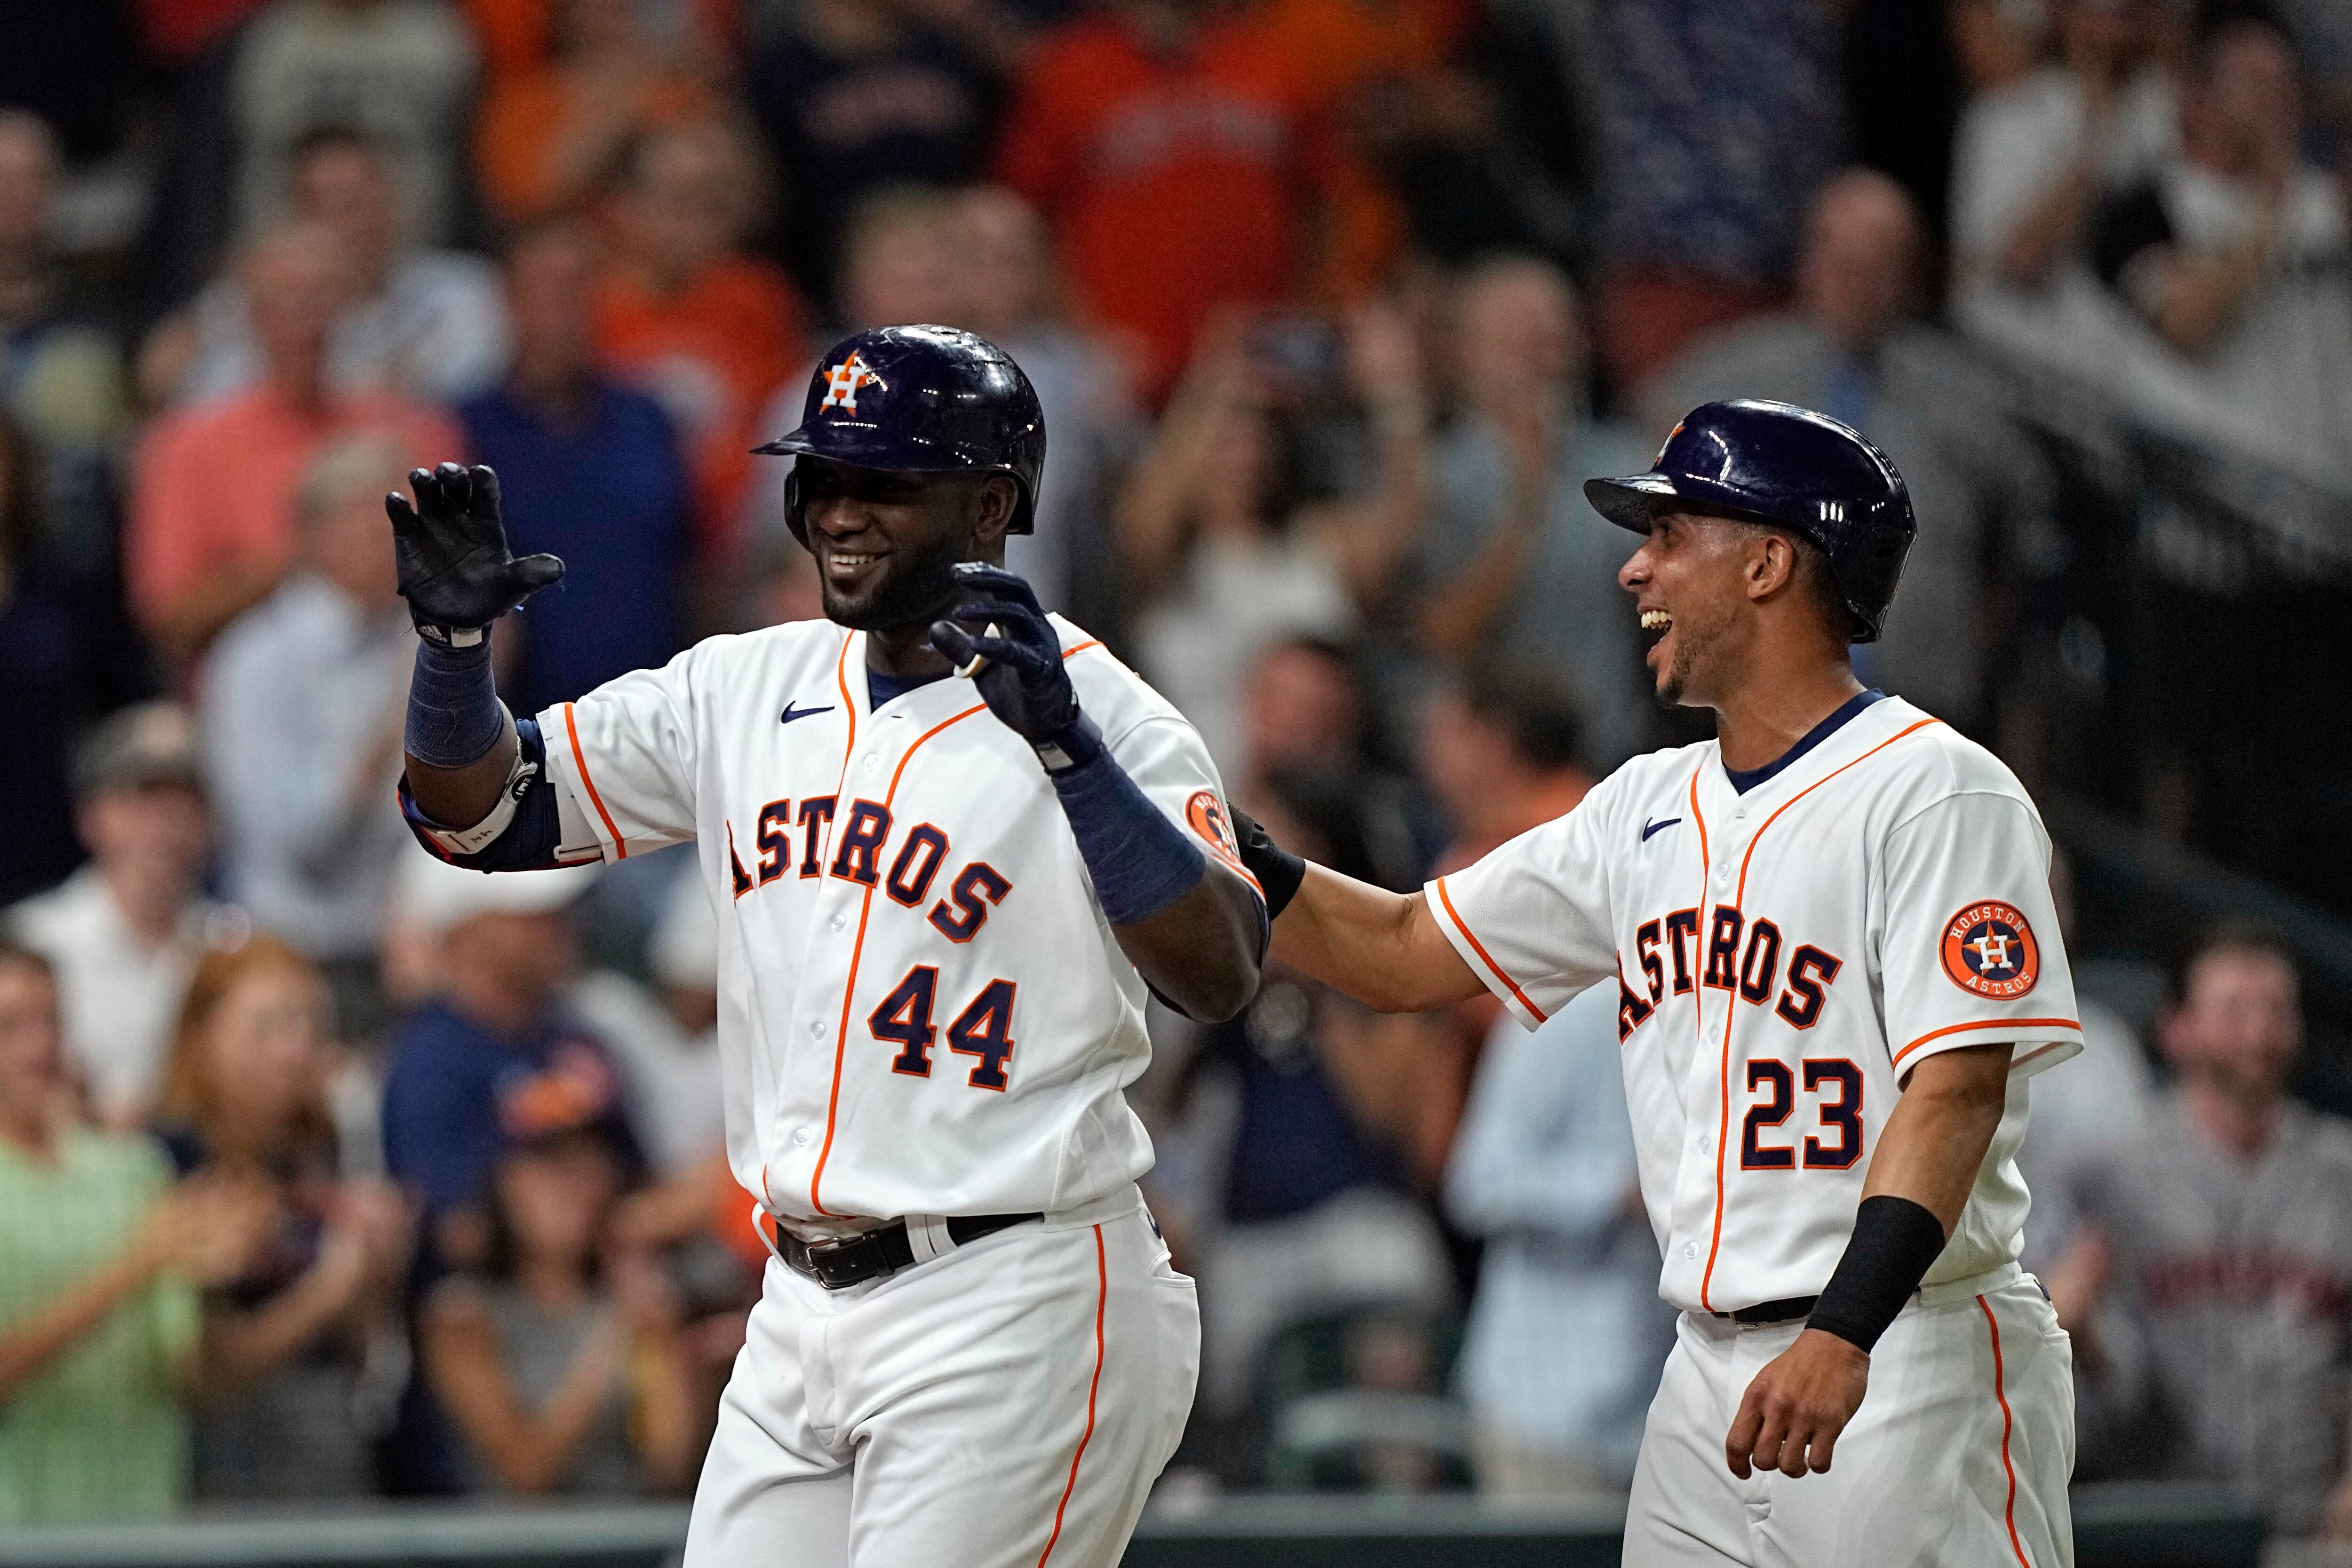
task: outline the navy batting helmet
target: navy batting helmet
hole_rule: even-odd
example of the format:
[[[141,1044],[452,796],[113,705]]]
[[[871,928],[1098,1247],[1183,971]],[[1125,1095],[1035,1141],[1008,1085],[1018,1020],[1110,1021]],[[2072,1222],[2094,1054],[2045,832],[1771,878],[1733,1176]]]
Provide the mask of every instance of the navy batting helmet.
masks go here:
[[[1586,498],[1606,519],[1634,531],[1646,531],[1654,515],[1680,508],[1727,515],[1798,533],[1824,551],[1835,586],[1855,621],[1851,641],[1863,643],[1877,639],[1917,527],[1907,489],[1891,461],[1858,431],[1828,416],[1788,403],[1759,400],[1707,403],[1688,413],[1667,439],[1649,474],[1585,482]]]
[[[791,433],[754,449],[759,454],[819,457],[848,465],[905,475],[1011,475],[1020,490],[1009,532],[1032,532],[1046,440],[1042,407],[1029,381],[1007,353],[971,331],[939,326],[901,324],[861,332],[835,346],[820,361],[806,396],[801,425]],[[797,471],[786,480],[787,523],[795,538],[805,546],[804,494]]]

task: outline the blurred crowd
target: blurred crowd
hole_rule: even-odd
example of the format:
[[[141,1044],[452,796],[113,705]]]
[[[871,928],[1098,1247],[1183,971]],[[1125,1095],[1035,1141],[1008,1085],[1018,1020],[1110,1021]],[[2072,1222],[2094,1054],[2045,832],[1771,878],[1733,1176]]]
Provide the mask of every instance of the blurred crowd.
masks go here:
[[[1718,396],[1780,397],[1858,424],[1907,476],[1923,527],[1885,641],[1861,652],[1861,674],[2001,747],[2001,563],[2048,549],[2060,482],[2017,420],[2015,377],[2037,376],[2175,436],[2352,493],[2352,11],[2332,0],[89,0],[0,15],[0,1521],[156,1516],[194,1500],[676,1490],[689,1485],[765,1257],[719,1155],[713,919],[684,856],[496,880],[448,870],[413,847],[392,803],[411,649],[381,500],[412,465],[460,457],[499,470],[513,546],[569,565],[497,638],[500,694],[525,715],[715,633],[820,614],[809,563],[782,526],[784,465],[748,449],[796,423],[816,354],[844,332],[894,320],[968,326],[1009,349],[1038,388],[1051,433],[1037,527],[1009,563],[1165,691],[1202,730],[1233,797],[1289,844],[1367,880],[1407,889],[1565,810],[1630,754],[1705,733],[1653,705],[1617,570],[1629,544],[1590,515],[1580,481],[1638,470],[1685,410]],[[1160,1149],[1150,1197],[1204,1302],[1203,1386],[1178,1482],[1607,1496],[1623,1488],[1668,1336],[1617,1078],[1613,998],[1593,995],[1525,1037],[1487,1005],[1390,1019],[1277,973],[1242,1019],[1198,1030],[1165,1016],[1138,1100]],[[2302,1032],[2292,957],[2272,933],[2225,926],[2180,960],[2162,999],[2122,987],[2084,1061],[2036,1082],[2034,1263],[2079,1336],[2085,1474],[2190,1476],[2245,1488],[2292,1533],[2352,1530],[2344,1412],[2352,1350],[2352,1129],[2285,1097]]]

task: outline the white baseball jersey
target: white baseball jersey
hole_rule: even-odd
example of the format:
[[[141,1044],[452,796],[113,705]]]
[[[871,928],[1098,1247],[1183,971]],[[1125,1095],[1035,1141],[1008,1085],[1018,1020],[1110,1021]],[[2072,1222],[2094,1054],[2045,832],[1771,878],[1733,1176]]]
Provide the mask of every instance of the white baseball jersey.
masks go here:
[[[1742,794],[1732,787],[1715,741],[1633,758],[1569,811],[1427,887],[1428,901],[1461,956],[1529,1028],[1591,984],[1617,983],[1625,1085],[1638,1146],[1641,1190],[1664,1260],[1661,1295],[1683,1310],[1722,1312],[1821,1292],[1848,1241],[1873,1149],[1911,1067],[1938,1051],[1977,1044],[2015,1042],[2009,1104],[1950,1243],[1927,1277],[1929,1286],[1980,1274],[2016,1259],[2028,1198],[2012,1157],[2025,1132],[2025,1077],[2080,1051],[2080,1030],[2048,884],[2050,841],[2029,797],[1998,758],[1906,702],[1889,697],[1870,705]]]
[[[562,859],[619,859],[693,839],[719,917],[719,1031],[730,1165],[739,1181],[786,1221],[1071,1210],[1117,1193],[1150,1166],[1150,1142],[1120,1092],[1146,1066],[1145,988],[1106,921],[1060,803],[1029,745],[990,714],[971,682],[950,676],[870,706],[864,633],[813,621],[705,641],[657,670],[632,673],[539,716],[563,817]],[[1172,707],[1082,631],[1055,618],[1080,703],[1144,793],[1231,862],[1216,772],[1195,732]]]

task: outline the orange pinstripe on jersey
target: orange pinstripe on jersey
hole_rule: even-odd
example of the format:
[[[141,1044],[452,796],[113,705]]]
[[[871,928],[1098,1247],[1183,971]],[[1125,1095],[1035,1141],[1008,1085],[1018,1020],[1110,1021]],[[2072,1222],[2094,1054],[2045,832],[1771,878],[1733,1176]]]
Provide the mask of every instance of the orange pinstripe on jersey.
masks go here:
[[[847,651],[855,638],[845,632],[836,663],[836,681],[847,726],[840,775],[836,784],[835,798],[837,802],[844,787],[850,758],[854,751],[857,725],[857,706],[851,695],[845,671]],[[824,853],[829,856],[831,833],[838,820],[837,811],[835,817],[826,820],[826,840]]]
[[[1048,1540],[1039,1558],[1037,1568],[1044,1568],[1059,1539],[1069,1498],[1074,1490],[1081,1459],[1090,1441],[1096,1423],[1096,1405],[1104,1357],[1104,1322],[1108,1291],[1107,1262],[1100,1224],[1093,1227],[1097,1260],[1098,1293],[1095,1326],[1095,1367],[1089,1387],[1087,1423],[1071,1462],[1070,1469]]]
[[[845,986],[829,1099],[824,1139],[811,1178],[810,1201],[817,1214],[831,1216],[819,1197],[820,1183],[835,1140],[839,1091],[858,974],[874,890],[870,885],[864,890],[849,972]],[[923,733],[906,750],[892,775],[883,805],[887,811],[912,756],[927,742],[958,722],[987,710],[984,703],[966,708]],[[848,696],[845,679],[844,696]],[[847,757],[845,753],[845,781]]]
[[[2003,1383],[2003,1364],[1998,1322],[1986,1297],[1980,1294],[1975,1299],[1984,1315],[1990,1331],[1992,1354],[1994,1393],[2002,1416],[2001,1461],[2007,1479],[2007,1499],[2005,1520],[2013,1552],[2021,1568],[2032,1568],[2022,1549],[2015,1524],[2016,1475],[2011,1451],[2011,1440],[2013,1422]]]
[[[1728,1137],[1729,1053],[1739,996],[1736,989],[1727,994],[1725,1021],[1720,1051],[1719,1124],[1716,1144],[1715,1206],[1709,1252],[1701,1284],[1701,1305],[1712,1312],[1709,1285],[1719,1250],[1724,1212],[1725,1145]],[[1811,792],[1914,732],[1942,722],[1930,716],[1916,722],[1796,793],[1772,812],[1758,829],[1743,855],[1733,906],[1744,912],[1745,881],[1758,844],[1780,816]],[[1698,776],[1705,764],[1692,773],[1689,796],[1693,816],[1698,816]],[[1704,987],[1695,988],[1694,1005],[1702,1012]],[[1705,856],[1703,819],[1702,852]]]
[[[1091,639],[1064,650],[1062,656],[1065,661],[1082,653],[1103,646],[1102,639]]]
[[[1517,983],[1496,962],[1470,930],[1454,907],[1445,886],[1445,878],[1440,876],[1434,883],[1444,912],[1487,968],[1507,987],[1513,996],[1538,1023],[1548,1021],[1548,1016],[1531,1001]]]
[[[1723,1215],[1722,1200],[1725,1153],[1728,1131],[1729,1079],[1728,1075],[1729,1017],[1731,1001],[1736,1001],[1736,991],[1727,1002],[1727,1018],[1719,1071],[1719,1124],[1715,1142],[1715,1202],[1708,1257],[1702,1277],[1700,1293],[1703,1310],[1713,1311],[1710,1294],[1712,1273],[1719,1250]],[[1707,890],[1713,867],[1708,836],[1697,790],[1700,768],[1695,768],[1688,784],[1689,810],[1697,830],[1701,854],[1702,882],[1698,908],[1703,912],[1707,908]],[[1706,986],[1695,981],[1692,991],[1696,1044],[1704,1047],[1703,1021]]]
[[[1919,1047],[1937,1039],[1958,1032],[1998,1028],[2055,1027],[2077,1030],[2081,1027],[2077,1019],[2055,1017],[2044,1018],[1999,1018],[1964,1021],[1929,1031],[1895,1052],[1892,1061],[1898,1066],[1903,1059]]]
[[[583,786],[593,805],[614,845],[616,860],[625,860],[627,848],[589,774],[581,743],[577,734],[572,704],[567,701],[562,706],[565,725],[571,748]]]

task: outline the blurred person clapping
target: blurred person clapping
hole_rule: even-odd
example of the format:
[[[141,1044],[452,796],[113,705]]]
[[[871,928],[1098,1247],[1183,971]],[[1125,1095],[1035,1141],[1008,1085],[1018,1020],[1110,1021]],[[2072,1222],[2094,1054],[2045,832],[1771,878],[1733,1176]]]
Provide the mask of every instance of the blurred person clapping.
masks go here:
[[[1643,465],[1650,455],[1632,432],[1583,412],[1590,345],[1577,293],[1556,266],[1535,257],[1504,256],[1469,268],[1455,286],[1452,314],[1452,394],[1457,413],[1435,453],[1432,522],[1416,555],[1412,622],[1427,650],[1447,661],[1528,658],[1569,670],[1587,706],[1594,761],[1612,766],[1645,743],[1650,706],[1642,692],[1635,621],[1613,577],[1626,552],[1594,523],[1581,495],[1581,481]]]
[[[484,1266],[436,1285],[424,1305],[420,1340],[424,1372],[461,1437],[471,1484],[484,1491],[610,1496],[678,1490],[690,1482],[709,1426],[679,1333],[679,1304],[650,1255],[613,1242],[608,1223],[623,1186],[622,1162],[593,1131],[575,1127],[517,1143],[494,1167],[488,1198],[492,1244]]]
[[[1428,446],[1417,360],[1412,336],[1395,310],[1374,303],[1349,318],[1341,348],[1347,383],[1370,411],[1380,455],[1373,486],[1361,501],[1326,501],[1307,497],[1297,431],[1276,401],[1285,334],[1227,314],[1211,326],[1152,442],[1135,465],[1112,511],[1115,539],[1134,601],[1136,639],[1143,672],[1196,726],[1223,771],[1237,772],[1242,763],[1240,695],[1245,676],[1266,646],[1285,635],[1343,639],[1383,593],[1423,527]]]
[[[2179,152],[2134,187],[2111,195],[2092,235],[2093,262],[2102,281],[2161,338],[2212,408],[2228,411],[2252,428],[2249,437],[2273,461],[2343,487],[2352,479],[2352,213],[2340,181],[2305,157],[2305,99],[2300,63],[2274,21],[2221,11],[2200,28],[2185,99]]]
[[[2059,0],[2048,8],[2050,60],[2039,68],[1984,89],[1969,106],[1957,136],[1951,214],[1957,279],[1964,291],[2040,290],[2069,256],[2078,256],[2103,194],[2144,176],[2172,153],[2179,134],[2178,98],[2168,76],[2145,50],[2155,6],[2125,0]]]
[[[2181,131],[2179,84],[2172,56],[2189,6],[2155,0],[2058,0],[2049,7],[2043,64],[1984,82],[1963,113],[1954,141],[1948,223],[1952,255],[1951,319],[1967,334],[2073,389],[2079,384],[2102,392],[2140,414],[2177,419],[2199,402],[2157,340],[2102,288],[2091,264],[2102,213],[2116,193],[2142,184],[2176,158]],[[1958,37],[1973,37],[1980,74],[2009,48],[1982,47],[2013,31],[1989,3],[1955,7]]]
[[[722,105],[689,54],[667,49],[647,33],[634,0],[557,0],[554,52],[493,80],[475,125],[476,175],[493,214],[509,224],[531,224],[578,212],[614,168],[634,139],[718,113]]]
[[[407,1200],[382,1179],[351,1174],[342,1160],[330,1103],[331,1078],[346,1067],[331,1043],[331,1001],[323,976],[291,946],[264,935],[205,958],[182,1008],[158,1122],[166,1145],[184,1176],[238,1183],[268,1216],[261,1243],[244,1268],[206,1292],[196,1392],[194,1488],[197,1497],[299,1500],[358,1497],[375,1490],[370,1445],[384,1427],[405,1378],[405,1353],[394,1312],[410,1258],[415,1226]]]
[[[57,985],[47,961],[26,949],[0,945],[0,1521],[16,1523],[158,1517],[176,1511],[187,1498],[185,1395],[195,1375],[199,1323],[195,1292],[241,1274],[264,1240],[270,1217],[267,1198],[252,1183],[219,1176],[173,1186],[168,1161],[150,1139],[96,1131],[79,1123],[62,1051]]]

